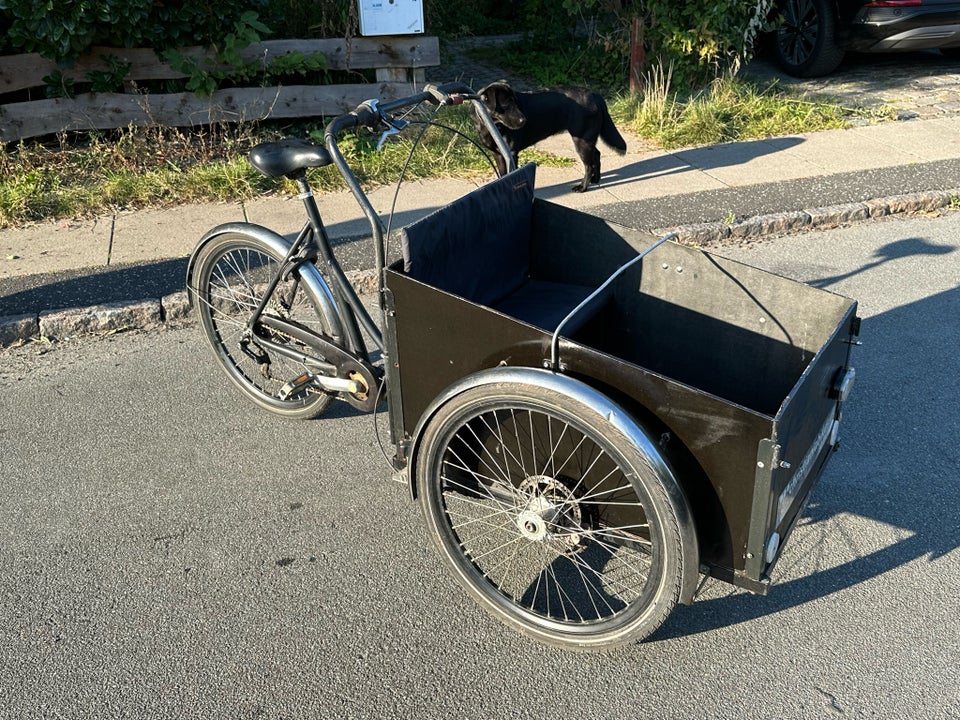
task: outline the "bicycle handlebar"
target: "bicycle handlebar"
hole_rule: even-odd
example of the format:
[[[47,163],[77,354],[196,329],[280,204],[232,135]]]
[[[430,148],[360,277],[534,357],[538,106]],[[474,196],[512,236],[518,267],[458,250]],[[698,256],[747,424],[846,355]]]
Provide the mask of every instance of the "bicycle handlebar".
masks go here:
[[[349,113],[336,117],[327,127],[324,134],[325,141],[329,143],[331,139],[335,139],[343,130],[362,125],[375,128],[375,123],[380,121],[380,114],[375,100],[366,100]]]
[[[325,143],[335,140],[342,131],[353,127],[364,126],[374,129],[381,122],[389,123],[389,112],[427,102],[439,105],[457,105],[468,99],[473,99],[477,97],[473,90],[467,85],[458,82],[441,85],[428,84],[421,93],[389,102],[383,103],[376,99],[367,100],[358,105],[355,109],[334,119],[327,127],[324,134]]]

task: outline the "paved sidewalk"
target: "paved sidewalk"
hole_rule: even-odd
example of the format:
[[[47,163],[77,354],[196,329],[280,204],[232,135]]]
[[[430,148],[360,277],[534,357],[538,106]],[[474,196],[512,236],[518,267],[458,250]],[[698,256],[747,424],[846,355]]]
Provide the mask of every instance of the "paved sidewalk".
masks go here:
[[[960,70],[955,59],[948,58],[935,51],[858,55],[850,52],[837,71],[825,77],[802,79],[786,76],[778,70],[770,59],[760,58],[753,61],[745,68],[745,76],[761,84],[774,83],[783,88],[808,97],[827,99],[848,107],[888,113],[901,120],[936,118],[960,114]]]
[[[603,148],[603,184],[579,195],[569,190],[583,172],[578,161],[567,168],[538,168],[538,196],[656,234],[679,227],[684,241],[706,244],[853,221],[882,214],[944,207],[960,190],[960,117],[939,117],[673,151],[652,150],[639,139],[628,137],[628,153],[621,157]],[[175,321],[187,312],[182,286],[185,259],[202,233],[220,222],[248,219],[293,234],[302,222],[302,207],[296,199],[267,198],[244,204],[195,205],[117,214],[92,220],[47,222],[20,229],[0,230],[0,346],[39,336],[54,337]],[[394,226],[405,224],[467,192],[475,185],[459,179],[406,183],[400,195]],[[346,243],[370,234],[353,198],[347,192],[321,196],[321,207],[332,236],[344,240],[344,250],[364,248],[362,241]],[[575,157],[569,136],[557,136],[539,145],[548,152]],[[373,252],[363,252],[345,265],[363,283]],[[395,188],[387,186],[371,194],[376,210],[388,212]]]

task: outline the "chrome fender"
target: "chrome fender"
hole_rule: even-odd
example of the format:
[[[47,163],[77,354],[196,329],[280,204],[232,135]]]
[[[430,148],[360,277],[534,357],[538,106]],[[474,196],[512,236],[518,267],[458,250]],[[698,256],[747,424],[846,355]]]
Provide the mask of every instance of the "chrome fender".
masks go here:
[[[683,603],[691,603],[698,585],[700,568],[698,540],[693,516],[685,494],[672,468],[655,443],[630,414],[604,394],[580,380],[544,369],[525,367],[495,367],[467,376],[454,383],[436,397],[422,415],[413,434],[408,455],[407,480],[412,496],[416,498],[416,468],[420,443],[424,430],[440,407],[462,392],[489,384],[506,382],[529,385],[558,392],[583,405],[606,420],[615,430],[627,438],[647,460],[658,475],[677,514],[682,546],[683,578],[680,599]]]
[[[196,259],[204,247],[215,238],[225,234],[232,233],[246,236],[262,244],[281,257],[286,257],[292,245],[291,241],[276,232],[257,224],[242,222],[233,222],[216,226],[204,234],[191,254],[188,263],[186,275],[186,286],[191,305],[196,306],[194,279]],[[320,311],[330,324],[331,335],[336,338],[342,338],[344,333],[337,305],[329,286],[312,263],[305,263],[299,267],[301,281],[313,294],[321,304]]]

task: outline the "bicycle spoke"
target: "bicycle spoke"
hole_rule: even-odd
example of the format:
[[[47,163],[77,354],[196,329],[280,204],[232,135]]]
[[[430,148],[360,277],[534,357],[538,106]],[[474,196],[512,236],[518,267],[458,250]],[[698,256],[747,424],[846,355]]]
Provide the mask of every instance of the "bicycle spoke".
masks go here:
[[[218,360],[239,388],[258,404],[279,414],[298,417],[312,417],[322,411],[333,397],[308,384],[292,395],[281,392],[290,381],[311,372],[310,367],[287,356],[270,350],[267,343],[259,344],[249,333],[250,319],[264,299],[264,294],[280,271],[281,261],[256,240],[239,233],[215,239],[198,263],[195,290],[196,305],[205,333],[216,350]],[[300,284],[298,276],[294,273],[279,282],[264,308],[265,317],[276,317],[324,332],[329,325],[309,291]],[[300,356],[315,355],[315,350],[298,340],[265,327],[263,338],[284,345]]]

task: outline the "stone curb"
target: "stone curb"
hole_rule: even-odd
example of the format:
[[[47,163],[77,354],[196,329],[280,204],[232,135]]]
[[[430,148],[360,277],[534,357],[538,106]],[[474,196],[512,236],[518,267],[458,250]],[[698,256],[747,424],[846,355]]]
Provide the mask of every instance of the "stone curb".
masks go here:
[[[101,304],[95,306],[49,310],[39,313],[0,317],[0,349],[36,340],[59,340],[82,336],[105,336],[132,329],[147,329],[159,327],[181,327],[194,322],[194,315],[186,290],[170,294],[158,299],[154,298]],[[358,293],[367,295],[377,290],[376,272],[372,270],[346,271],[347,278]]]
[[[934,211],[953,205],[960,196],[960,189],[893,196],[857,203],[838,205],[745,218],[731,222],[717,221],[657,229],[652,231],[656,236],[676,231],[679,242],[699,246],[707,246],[730,241],[747,241],[816,229],[823,229],[889,215]],[[37,315],[29,314],[0,317],[0,349],[42,339],[57,340],[81,336],[104,336],[131,329],[148,329],[158,327],[180,327],[194,322],[193,315],[186,291],[180,291],[158,299],[144,299],[137,301],[101,304],[90,307],[43,311]],[[376,291],[377,279],[374,270],[348,271],[346,276],[358,293],[369,294]]]
[[[823,229],[889,215],[933,211],[951,206],[960,198],[960,189],[900,195],[854,203],[828,206],[806,210],[784,212],[735,220],[731,222],[718,221],[656,229],[652,232],[659,235],[676,232],[681,243],[704,246],[720,243],[726,240],[747,240],[771,237],[810,230]]]

